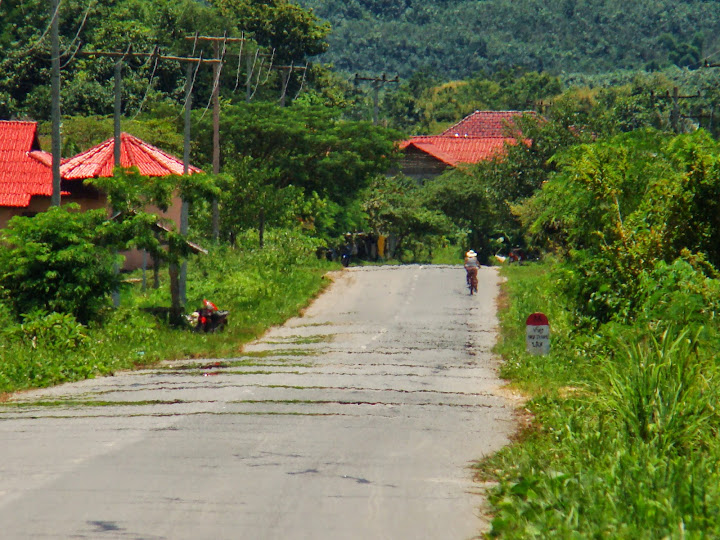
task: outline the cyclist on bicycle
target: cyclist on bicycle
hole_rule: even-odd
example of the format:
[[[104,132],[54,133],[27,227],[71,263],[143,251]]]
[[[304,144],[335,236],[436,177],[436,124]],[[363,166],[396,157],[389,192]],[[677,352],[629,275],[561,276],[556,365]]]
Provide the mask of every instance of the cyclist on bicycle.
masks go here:
[[[469,284],[472,282],[477,283],[477,276],[480,266],[477,257],[477,253],[470,249],[465,255],[465,259],[464,266],[466,270],[467,276],[467,280]]]

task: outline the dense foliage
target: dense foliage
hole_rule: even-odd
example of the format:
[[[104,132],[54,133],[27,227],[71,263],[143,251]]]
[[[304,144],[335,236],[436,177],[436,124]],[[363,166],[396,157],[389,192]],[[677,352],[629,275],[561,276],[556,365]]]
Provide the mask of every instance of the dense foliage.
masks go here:
[[[220,0],[208,3],[192,0],[152,1],[122,0],[101,3],[71,0],[62,3],[60,13],[60,44],[63,79],[62,92],[63,114],[104,115],[112,113],[114,100],[112,80],[116,58],[85,56],[88,51],[123,52],[146,53],[145,57],[137,56],[124,59],[122,112],[126,115],[135,116],[159,103],[176,104],[183,101],[186,78],[185,65],[176,61],[159,59],[149,53],[175,55],[202,54],[205,59],[224,53],[229,67],[221,73],[221,80],[217,85],[228,99],[246,100],[246,82],[254,97],[280,96],[281,90],[294,97],[307,77],[299,70],[293,70],[286,85],[275,67],[293,62],[300,68],[309,56],[325,51],[328,28],[310,13],[285,0],[258,3],[247,0]],[[49,117],[50,105],[50,6],[45,2],[33,0],[25,2],[0,2],[0,112],[0,118],[27,116],[38,118]],[[215,85],[210,67],[202,67],[193,76],[196,100],[206,101]],[[255,38],[243,44],[219,42],[219,50],[215,51],[212,43],[192,40],[196,33],[202,36],[235,37],[252,34]]]
[[[482,474],[501,482],[491,496],[495,516],[490,536],[504,538],[555,537],[672,538],[718,536],[717,521],[712,517],[720,508],[717,471],[720,452],[717,437],[720,421],[716,408],[718,371],[717,356],[720,281],[708,278],[694,261],[679,259],[670,264],[658,262],[638,278],[638,294],[644,299],[626,322],[587,327],[588,319],[581,321],[574,298],[567,294],[565,265],[524,266],[510,271],[510,308],[502,314],[504,339],[501,350],[506,359],[502,373],[534,396],[526,406],[527,415],[520,442],[481,465]],[[549,356],[532,356],[524,352],[524,320],[528,313],[543,311],[550,317],[553,345]]]
[[[0,238],[4,245],[0,255],[0,289],[4,300],[16,316],[39,310],[71,314],[82,322],[87,322],[95,316],[100,309],[107,306],[110,293],[119,286],[119,278],[114,271],[116,258],[114,253],[116,230],[106,219],[106,214],[103,210],[80,212],[75,208],[62,207],[40,214],[35,219],[19,217],[12,219],[7,229],[2,230]]]
[[[517,67],[554,73],[569,72],[599,73],[621,69],[657,68],[671,64],[696,68],[704,54],[716,51],[718,44],[715,31],[720,21],[720,8],[717,3],[705,0],[624,2],[616,0],[566,0],[555,2],[539,0],[490,0],[482,2],[466,0],[405,0],[401,2],[381,2],[374,0],[301,0],[302,5],[314,8],[317,14],[333,23],[333,33],[329,36],[330,50],[326,57],[339,69],[349,72],[398,73],[405,78],[420,70],[432,70],[447,78],[466,78],[480,71]]]

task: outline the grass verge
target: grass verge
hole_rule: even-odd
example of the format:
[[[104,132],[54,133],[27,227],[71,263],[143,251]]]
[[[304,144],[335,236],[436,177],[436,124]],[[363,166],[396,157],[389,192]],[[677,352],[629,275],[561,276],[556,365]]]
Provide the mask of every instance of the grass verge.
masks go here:
[[[478,465],[478,478],[498,482],[489,499],[494,517],[488,538],[720,538],[717,516],[720,511],[720,452],[717,377],[717,344],[707,339],[706,327],[682,328],[656,320],[623,327],[609,325],[592,330],[578,324],[558,288],[552,262],[505,268],[507,299],[501,312],[502,337],[497,349],[505,359],[503,375],[530,397],[526,407],[532,416],[513,444]],[[529,313],[544,311],[551,321],[552,349],[548,356],[531,356],[524,352],[524,324]]]
[[[300,313],[330,282],[326,275],[328,271],[338,269],[340,265],[315,258],[313,242],[298,233],[281,230],[266,232],[264,248],[260,249],[254,237],[239,238],[237,248],[215,247],[209,255],[196,258],[189,263],[187,286],[188,311],[199,308],[203,298],[211,299],[220,309],[230,310],[229,324],[222,333],[205,334],[169,327],[161,315],[170,304],[169,287],[161,271],[160,288],[143,290],[139,279],[132,279],[122,293],[121,308],[108,312],[101,322],[87,327],[78,324],[72,317],[58,314],[35,314],[25,318],[21,325],[6,309],[0,311],[0,400],[6,400],[9,392],[111,374],[118,370],[150,366],[164,359],[237,357],[244,344],[261,335],[268,329]]]

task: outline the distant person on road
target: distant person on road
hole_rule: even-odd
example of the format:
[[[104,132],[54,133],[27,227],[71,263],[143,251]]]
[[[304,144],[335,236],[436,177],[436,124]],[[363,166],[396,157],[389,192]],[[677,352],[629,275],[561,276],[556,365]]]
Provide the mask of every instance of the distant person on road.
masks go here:
[[[477,282],[477,276],[480,266],[480,264],[477,258],[477,254],[474,250],[469,250],[465,255],[464,267],[465,267],[467,275],[467,282],[469,283],[472,281]]]

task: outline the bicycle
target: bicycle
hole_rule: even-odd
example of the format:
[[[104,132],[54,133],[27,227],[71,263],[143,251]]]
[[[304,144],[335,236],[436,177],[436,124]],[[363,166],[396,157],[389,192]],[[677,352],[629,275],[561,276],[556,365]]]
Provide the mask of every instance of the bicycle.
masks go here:
[[[467,274],[466,279],[469,290],[470,296],[478,292],[478,279],[477,275],[479,269],[471,267],[466,269]]]

